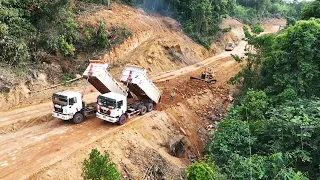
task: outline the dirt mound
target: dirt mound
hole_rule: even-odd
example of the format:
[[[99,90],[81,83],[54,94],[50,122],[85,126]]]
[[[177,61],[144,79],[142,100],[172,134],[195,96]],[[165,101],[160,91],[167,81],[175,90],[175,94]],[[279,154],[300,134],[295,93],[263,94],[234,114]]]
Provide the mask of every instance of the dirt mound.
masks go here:
[[[261,23],[262,27],[263,27],[265,32],[276,32],[280,29],[279,28],[280,25],[284,27],[285,25],[286,27],[286,20],[284,19],[264,19],[266,20],[262,20]]]

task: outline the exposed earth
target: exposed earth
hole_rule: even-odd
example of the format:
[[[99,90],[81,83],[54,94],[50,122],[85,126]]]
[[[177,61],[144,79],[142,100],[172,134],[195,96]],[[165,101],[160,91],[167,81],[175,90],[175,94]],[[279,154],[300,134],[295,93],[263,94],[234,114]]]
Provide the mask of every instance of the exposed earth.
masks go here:
[[[226,112],[231,101],[230,96],[235,89],[226,82],[241,69],[241,65],[231,58],[230,54],[243,55],[246,42],[241,40],[243,36],[242,24],[232,19],[226,19],[221,28],[232,25],[233,29],[212,45],[213,48],[209,51],[198,45],[183,34],[177,22],[172,19],[155,15],[149,15],[142,11],[125,6],[113,4],[112,10],[99,9],[78,18],[81,23],[97,23],[102,19],[108,19],[107,25],[117,24],[119,22],[124,22],[132,29],[134,36],[112,51],[100,56],[104,60],[111,65],[111,73],[117,77],[124,65],[128,63],[140,65],[148,70],[149,76],[163,93],[162,103],[157,106],[156,110],[143,116],[138,116],[131,119],[123,126],[114,125],[93,117],[78,125],[55,119],[51,117],[52,104],[50,98],[52,92],[68,89],[80,91],[83,82],[77,82],[68,87],[59,86],[48,90],[37,92],[25,98],[20,90],[17,97],[12,94],[0,95],[8,98],[2,101],[2,109],[0,121],[0,179],[81,179],[82,163],[93,148],[103,151],[107,151],[121,172],[123,179],[182,179],[184,169],[196,159],[202,155],[202,151],[209,137],[209,133],[222,118]],[[213,69],[217,80],[217,84],[210,84],[195,80],[190,80],[189,76],[199,76],[204,69],[209,67]],[[277,32],[280,26],[286,23],[282,20],[270,20],[263,24],[267,32]],[[98,93],[91,85],[86,91],[85,102],[95,102]],[[234,41],[237,47],[231,52],[222,51],[226,41]],[[178,62],[174,61],[168,52],[168,47],[178,53],[182,60]],[[170,101],[170,92],[176,88],[176,97]],[[33,104],[25,103],[15,103],[24,100]],[[176,144],[184,144],[178,148]],[[10,105],[6,106],[6,100]],[[18,92],[19,87],[14,91]]]

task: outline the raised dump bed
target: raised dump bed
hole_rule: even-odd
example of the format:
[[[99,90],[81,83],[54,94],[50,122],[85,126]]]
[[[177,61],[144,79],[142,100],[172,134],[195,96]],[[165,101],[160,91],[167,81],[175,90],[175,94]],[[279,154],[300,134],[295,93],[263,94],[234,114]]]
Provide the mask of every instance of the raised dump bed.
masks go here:
[[[91,60],[89,65],[83,74],[83,76],[86,80],[88,77],[88,81],[102,94],[112,92],[121,94],[126,95],[126,89],[122,87],[120,83],[113,78],[111,74],[107,71],[108,66],[109,65],[105,63],[100,61],[93,61]]]
[[[146,74],[146,70],[144,68],[137,66],[131,65],[127,65],[124,69],[120,78],[121,82],[128,86],[129,90],[133,93],[141,100],[155,103],[156,104],[160,102],[161,98],[161,92],[147,76]]]

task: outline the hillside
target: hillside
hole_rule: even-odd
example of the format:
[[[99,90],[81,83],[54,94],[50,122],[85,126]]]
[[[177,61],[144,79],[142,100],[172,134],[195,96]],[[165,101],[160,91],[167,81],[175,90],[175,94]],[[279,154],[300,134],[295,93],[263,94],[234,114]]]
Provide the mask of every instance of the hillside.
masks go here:
[[[4,71],[8,73],[1,75],[1,89],[7,89],[0,94],[0,109],[4,110],[48,101],[52,93],[58,91],[65,89],[77,89],[83,85],[80,81],[72,84],[67,83],[68,87],[59,86],[55,88],[50,87],[64,82],[61,76],[66,77],[70,76],[70,73],[75,73],[75,69],[83,70],[87,65],[89,59],[100,59],[108,63],[112,73],[117,77],[123,66],[128,63],[139,65],[147,69],[150,74],[173,70],[199,62],[217,53],[222,51],[226,43],[230,40],[237,42],[240,38],[236,36],[241,36],[242,28],[237,21],[226,20],[225,27],[235,24],[231,33],[227,33],[215,42],[209,51],[196,43],[184,34],[178,22],[171,18],[167,17],[163,17],[156,14],[148,14],[143,11],[125,5],[117,4],[112,4],[112,9],[109,10],[102,6],[85,11],[80,15],[76,19],[81,26],[85,26],[90,25],[96,28],[102,20],[105,22],[107,29],[111,27],[125,25],[132,31],[132,36],[127,39],[121,44],[110,50],[103,50],[95,52],[79,52],[73,59],[62,57],[48,56],[46,61],[42,63],[39,69],[30,69],[25,77],[20,77],[14,74],[13,71],[6,66],[0,67]]]
[[[132,1],[118,1],[107,8],[106,1],[87,0],[79,1],[41,1],[28,1],[27,11],[32,13],[22,18],[32,18],[30,22],[39,32],[35,39],[23,39],[31,44],[42,42],[37,38],[43,38],[45,48],[37,51],[29,50],[30,55],[36,52],[40,53],[19,65],[1,62],[0,68],[4,73],[0,75],[0,166],[0,179],[83,179],[84,161],[95,148],[102,153],[107,152],[121,179],[250,179],[276,179],[280,177],[303,179],[317,177],[318,160],[319,103],[314,97],[319,95],[318,50],[319,20],[299,21],[296,25],[289,26],[289,21],[278,17],[295,15],[298,4],[287,4],[280,0],[276,1],[266,0],[260,4],[255,1],[231,1],[192,0],[184,2],[176,0],[145,0],[143,5],[137,5]],[[82,91],[85,82],[82,78],[82,73],[92,59],[103,61],[109,65],[108,71],[117,79],[126,64],[138,65],[147,70],[147,75],[162,92],[161,103],[157,104],[152,112],[139,116],[129,118],[127,122],[121,126],[101,120],[94,115],[88,117],[82,124],[75,124],[52,117],[52,93],[64,90]],[[99,92],[90,84],[83,98],[86,104],[96,103]],[[212,84],[190,78],[199,76],[209,68],[212,69],[217,82]],[[12,2],[12,6],[6,1],[5,5],[23,10],[20,1]],[[53,20],[47,24],[43,21],[52,16],[67,24],[62,25]],[[225,45],[230,42],[234,43],[234,50],[225,52]],[[42,22],[46,25],[55,25],[43,31]],[[42,57],[36,62],[32,62],[36,57]],[[49,7],[56,7],[57,11],[52,11]],[[60,40],[55,45],[51,40]],[[5,28],[0,28],[0,36]],[[49,16],[42,16],[49,11]],[[243,22],[252,25],[247,27]],[[174,90],[175,96],[170,96]]]

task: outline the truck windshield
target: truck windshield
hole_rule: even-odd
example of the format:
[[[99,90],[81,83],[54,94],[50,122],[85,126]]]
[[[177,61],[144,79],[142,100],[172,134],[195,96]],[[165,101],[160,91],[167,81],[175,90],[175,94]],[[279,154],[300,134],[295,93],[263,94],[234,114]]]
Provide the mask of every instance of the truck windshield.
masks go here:
[[[102,97],[100,96],[98,99],[98,103],[100,106],[107,107],[111,109],[115,109],[116,105],[116,100],[110,98]]]
[[[66,96],[65,96],[54,94],[52,97],[53,103],[56,104],[65,106],[68,105],[68,100]]]

